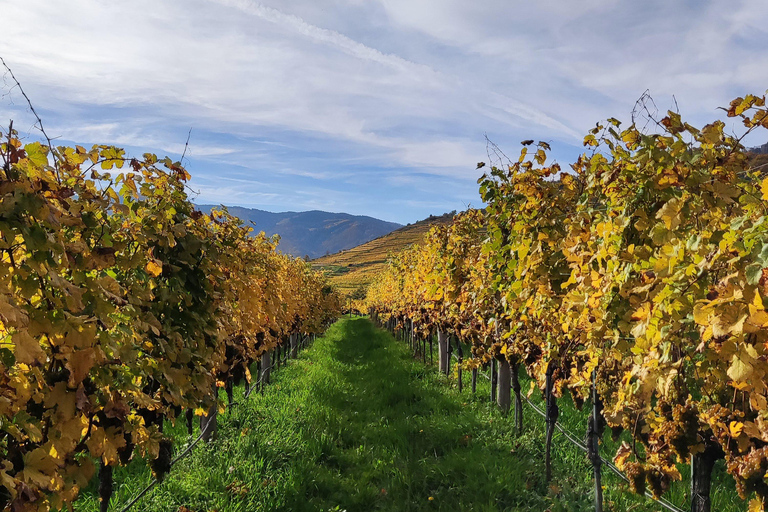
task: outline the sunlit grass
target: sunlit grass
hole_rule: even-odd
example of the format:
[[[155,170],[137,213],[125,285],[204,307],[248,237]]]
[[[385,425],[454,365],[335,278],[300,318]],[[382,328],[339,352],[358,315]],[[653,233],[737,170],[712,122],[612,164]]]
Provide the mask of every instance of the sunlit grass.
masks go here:
[[[286,511],[371,510],[409,511],[432,510],[494,510],[571,512],[592,510],[592,474],[586,458],[556,433],[554,449],[554,480],[550,485],[544,481],[543,454],[544,423],[526,407],[525,432],[517,437],[511,416],[504,416],[487,399],[489,384],[481,377],[476,397],[469,392],[469,375],[465,373],[465,391],[458,393],[455,378],[449,379],[413,358],[409,348],[363,318],[341,319],[296,360],[280,370],[264,395],[253,394],[249,401],[220,417],[220,437],[181,462],[162,484],[149,493],[133,510],[166,511],[243,511],[276,510]],[[658,505],[631,494],[621,482],[606,474],[606,511],[659,511]],[[124,503],[151,479],[148,470],[139,460],[130,466],[116,471],[117,492],[112,506]],[[712,510],[729,512],[746,509],[718,469]],[[583,432],[588,411],[578,411],[563,399],[561,420],[572,432]],[[76,510],[98,510],[94,487],[76,504]],[[675,486],[669,498],[686,509],[685,482]],[[180,424],[172,430],[182,448],[187,436]]]

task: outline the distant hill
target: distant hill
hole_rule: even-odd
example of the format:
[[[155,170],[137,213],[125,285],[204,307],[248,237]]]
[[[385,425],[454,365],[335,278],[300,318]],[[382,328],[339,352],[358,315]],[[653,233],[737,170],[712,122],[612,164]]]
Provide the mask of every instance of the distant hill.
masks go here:
[[[277,213],[241,207],[227,207],[231,214],[247,222],[255,222],[255,231],[264,231],[267,235],[278,234],[281,238],[278,248],[283,252],[298,257],[309,256],[310,259],[352,248],[393,231],[403,225],[366,216],[356,216],[343,213],[331,213],[322,211],[288,212]],[[201,211],[209,212],[214,205],[197,205]]]
[[[331,255],[318,258],[311,263],[314,268],[324,269],[330,277],[331,282],[343,296],[355,294],[359,290],[364,291],[371,282],[374,276],[385,267],[389,254],[396,253],[415,243],[421,243],[431,227],[438,224],[447,224],[451,222],[455,212],[432,217],[401,228],[390,233],[356,247]]]

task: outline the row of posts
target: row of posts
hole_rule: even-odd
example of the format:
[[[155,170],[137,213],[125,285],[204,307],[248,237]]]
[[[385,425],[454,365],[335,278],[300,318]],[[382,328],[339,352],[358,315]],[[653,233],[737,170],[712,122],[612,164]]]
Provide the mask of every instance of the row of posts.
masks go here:
[[[258,378],[256,384],[263,394],[265,384],[269,383],[272,368],[287,363],[288,359],[298,357],[298,349],[308,347],[315,339],[315,335],[302,335],[298,333],[294,333],[272,351],[265,352],[257,362],[257,372]],[[100,501],[99,512],[108,512],[113,491],[113,466],[101,462],[98,475],[99,483],[98,489]],[[218,406],[214,404],[208,412],[200,418],[201,438],[207,442],[216,436],[218,428],[217,420],[218,412]],[[171,455],[171,443],[163,440],[160,447],[160,455],[153,463],[153,470],[156,463],[166,466],[161,473],[162,475],[170,469]],[[225,383],[229,406],[233,405],[233,394],[234,380],[231,376]],[[192,409],[187,409],[185,416],[189,436],[193,433],[194,414]],[[161,433],[163,428],[163,419],[159,414],[155,421],[159,426]],[[214,383],[213,392],[214,396],[218,398],[218,387]],[[249,382],[245,383],[245,392],[248,393],[250,389]],[[274,354],[275,363],[271,362]]]
[[[278,369],[290,359],[295,359],[298,355],[298,351],[309,345],[315,338],[315,334],[305,335],[294,333],[289,335],[285,341],[270,351],[265,351],[257,362],[257,379],[255,385],[259,386],[259,391],[263,393],[266,385],[270,383],[272,369]],[[201,416],[200,426],[204,441],[208,441],[217,434],[217,416],[218,406],[214,405],[206,415]],[[233,402],[233,390],[234,380],[230,377],[225,384],[230,407]],[[188,431],[191,436],[192,428],[190,411],[187,411],[187,423]],[[244,392],[248,393],[251,385],[246,381]],[[218,387],[214,386],[214,396],[218,397]]]
[[[503,356],[493,358],[486,365],[490,370],[490,400],[496,403],[504,413],[510,412],[512,391],[514,394],[514,422],[518,434],[522,433],[523,425],[522,395],[519,379],[519,361],[510,361]],[[711,512],[711,476],[716,460],[723,457],[723,453],[714,442],[709,442],[703,452],[693,455],[691,459],[691,512]],[[603,512],[602,468],[603,462],[599,454],[599,446],[605,425],[602,413],[602,403],[597,392],[596,371],[592,374],[591,396],[592,408],[587,427],[587,455],[592,465],[595,483],[594,504],[596,512]],[[422,336],[417,335],[413,320],[408,318],[398,319],[392,316],[385,323],[379,320],[378,314],[374,312],[371,317],[378,326],[388,329],[396,338],[410,343],[416,357],[422,356],[423,362],[427,362],[427,345],[429,345],[429,359],[432,364],[433,334]],[[546,432],[545,443],[545,469],[547,482],[552,478],[551,459],[552,440],[559,415],[559,408],[553,391],[554,377],[557,367],[553,362],[547,366],[544,395]],[[438,364],[439,371],[449,377],[450,371],[450,360],[455,347],[458,363],[458,390],[463,391],[463,347],[458,338],[449,335],[446,329],[437,328]],[[473,367],[471,377],[471,392],[476,394],[478,369]]]

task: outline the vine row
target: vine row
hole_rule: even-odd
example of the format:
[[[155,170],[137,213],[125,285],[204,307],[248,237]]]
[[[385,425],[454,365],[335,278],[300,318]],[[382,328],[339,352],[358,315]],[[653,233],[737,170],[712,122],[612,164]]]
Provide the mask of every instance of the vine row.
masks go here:
[[[599,124],[584,137],[585,152],[565,171],[549,158],[547,142],[524,141],[518,161],[510,161],[498,150],[499,159],[478,182],[485,209],[460,213],[449,226],[433,228],[425,243],[397,254],[367,292],[368,311],[379,321],[410,329],[415,343],[437,334],[440,369],[447,369],[451,334],[472,346],[471,356],[461,362],[466,371],[488,364],[495,366],[499,405],[507,411],[511,406],[510,388],[514,393],[516,414],[522,418],[519,372],[525,369],[546,398],[548,476],[549,448],[559,413],[558,401],[567,391],[578,407],[588,400],[592,405],[591,434],[594,452],[607,426],[615,436],[626,430],[631,441],[623,443],[613,458],[636,492],[662,496],[673,480],[681,480],[679,464],[692,464],[692,511],[710,511],[711,472],[716,461],[723,458],[742,498],[750,500],[750,511],[765,511],[768,498],[768,328],[768,221],[768,178],[741,144],[745,136],[768,126],[765,97],[750,95],[735,99],[724,111],[745,126],[741,135],[728,135],[721,119],[697,129],[671,110],[662,120],[650,119],[651,131],[631,125],[623,129],[616,118]],[[591,456],[593,461],[599,474],[599,457]]]

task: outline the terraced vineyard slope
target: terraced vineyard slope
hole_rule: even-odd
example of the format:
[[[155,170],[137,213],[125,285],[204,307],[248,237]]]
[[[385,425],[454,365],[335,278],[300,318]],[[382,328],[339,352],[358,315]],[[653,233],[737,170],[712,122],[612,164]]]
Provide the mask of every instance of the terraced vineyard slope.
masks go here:
[[[453,217],[453,213],[448,213],[441,216],[434,216],[396,230],[388,234],[348,250],[343,251],[316,259],[312,261],[313,268],[326,270],[330,281],[342,295],[352,296],[365,290],[375,275],[383,269],[390,254],[399,252],[411,245],[423,241],[426,234],[432,226],[440,224],[449,224]]]

